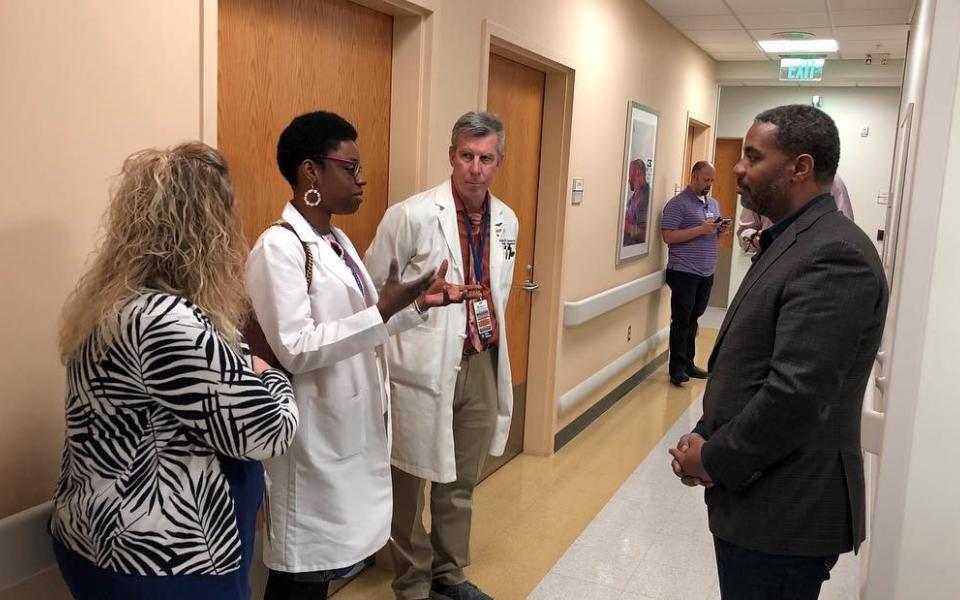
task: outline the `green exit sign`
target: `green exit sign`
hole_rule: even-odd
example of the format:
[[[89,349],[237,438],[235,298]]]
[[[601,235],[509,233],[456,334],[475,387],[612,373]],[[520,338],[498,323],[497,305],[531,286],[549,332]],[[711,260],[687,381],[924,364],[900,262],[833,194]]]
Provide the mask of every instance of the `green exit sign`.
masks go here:
[[[782,81],[820,81],[822,77],[824,62],[824,58],[782,58],[780,62],[780,74],[779,79]]]

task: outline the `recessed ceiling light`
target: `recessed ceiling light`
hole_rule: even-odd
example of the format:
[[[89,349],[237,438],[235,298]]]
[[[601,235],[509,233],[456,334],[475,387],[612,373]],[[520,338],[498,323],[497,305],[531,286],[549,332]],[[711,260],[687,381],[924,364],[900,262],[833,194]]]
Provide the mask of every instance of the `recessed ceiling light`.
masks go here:
[[[759,44],[764,51],[771,54],[810,53],[837,52],[838,48],[837,40],[832,39],[775,39],[759,41]]]

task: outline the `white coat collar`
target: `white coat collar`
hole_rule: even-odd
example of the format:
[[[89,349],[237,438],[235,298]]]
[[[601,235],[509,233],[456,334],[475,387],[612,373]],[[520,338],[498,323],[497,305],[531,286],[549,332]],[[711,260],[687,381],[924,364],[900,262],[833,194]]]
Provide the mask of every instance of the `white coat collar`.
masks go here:
[[[462,260],[459,229],[456,212],[456,206],[453,196],[451,179],[447,178],[444,182],[437,186],[434,197],[439,213],[439,219],[443,233],[455,266],[465,278],[466,273]],[[490,242],[490,262],[491,282],[495,280],[503,262],[503,255],[500,240],[500,234],[503,224],[504,203],[489,192],[489,199],[491,212],[489,238]]]
[[[452,193],[452,184],[449,178],[436,187],[435,201],[438,211],[439,222],[455,269],[465,278],[465,272],[463,265],[455,203]]]
[[[313,227],[289,201],[285,206],[282,212],[282,219],[291,225],[300,239],[304,242],[321,243],[321,236],[315,231]]]
[[[376,295],[373,289],[373,284],[365,270],[360,266],[363,264],[351,242],[343,231],[331,225],[331,230],[338,241],[357,267],[359,276],[364,286],[364,294],[359,290],[350,268],[343,260],[293,205],[288,202],[282,213],[282,219],[291,225],[296,233],[303,242],[316,246],[315,261],[324,266],[333,273],[351,290],[357,294],[362,296],[365,303],[376,302]]]

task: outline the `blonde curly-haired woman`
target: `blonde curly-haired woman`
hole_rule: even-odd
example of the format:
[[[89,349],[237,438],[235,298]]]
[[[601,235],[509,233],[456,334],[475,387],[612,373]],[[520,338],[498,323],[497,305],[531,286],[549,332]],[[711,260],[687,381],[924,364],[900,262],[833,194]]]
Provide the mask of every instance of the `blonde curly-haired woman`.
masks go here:
[[[259,460],[283,454],[295,436],[299,417],[287,376],[248,353],[239,329],[249,308],[244,289],[243,271],[247,252],[224,158],[210,147],[195,141],[165,150],[147,150],[132,155],[125,162],[106,217],[105,236],[91,266],[63,308],[60,336],[61,356],[67,368],[66,439],[51,525],[55,555],[66,581],[76,599],[161,598],[247,599],[250,594],[248,579],[258,507],[263,495],[263,471]]]

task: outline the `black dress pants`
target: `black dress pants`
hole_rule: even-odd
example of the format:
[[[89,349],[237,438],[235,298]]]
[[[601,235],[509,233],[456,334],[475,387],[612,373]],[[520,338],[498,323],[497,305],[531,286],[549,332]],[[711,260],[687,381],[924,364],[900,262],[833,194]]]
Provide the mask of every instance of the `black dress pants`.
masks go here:
[[[291,573],[276,571],[271,569],[268,574],[268,578],[263,600],[323,600],[327,599],[330,580],[325,577],[325,573]]]
[[[721,596],[722,600],[817,600],[822,583],[830,578],[830,571],[838,560],[838,555],[814,557],[806,556],[792,556],[769,554],[743,548],[714,537]]]
[[[706,310],[713,282],[713,275],[705,277],[686,272],[666,269],[666,282],[671,290],[671,317],[669,347],[669,375],[685,373],[689,367],[694,366],[695,342],[698,330],[698,320]]]

